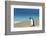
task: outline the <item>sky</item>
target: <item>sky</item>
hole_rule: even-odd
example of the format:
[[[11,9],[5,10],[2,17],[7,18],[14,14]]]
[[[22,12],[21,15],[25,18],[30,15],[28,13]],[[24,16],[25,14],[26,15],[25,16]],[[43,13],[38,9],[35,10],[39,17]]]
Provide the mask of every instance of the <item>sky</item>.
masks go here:
[[[14,8],[14,19],[17,21],[26,20],[30,19],[28,18],[30,17],[34,19],[38,17],[39,17],[39,9],[32,9],[20,8]]]

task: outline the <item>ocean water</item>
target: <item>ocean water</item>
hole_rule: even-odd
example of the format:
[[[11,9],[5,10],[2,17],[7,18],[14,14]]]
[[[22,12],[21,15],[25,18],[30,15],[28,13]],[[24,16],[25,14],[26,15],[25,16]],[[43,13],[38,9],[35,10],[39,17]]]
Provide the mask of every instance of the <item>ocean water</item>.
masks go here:
[[[29,20],[30,17],[34,19],[39,19],[39,9],[32,9],[20,8],[14,8],[14,21],[20,21]]]

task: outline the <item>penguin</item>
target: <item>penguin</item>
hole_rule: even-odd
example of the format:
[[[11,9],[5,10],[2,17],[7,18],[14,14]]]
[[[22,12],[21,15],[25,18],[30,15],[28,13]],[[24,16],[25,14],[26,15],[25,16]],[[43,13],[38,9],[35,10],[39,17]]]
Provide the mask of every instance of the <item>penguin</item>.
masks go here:
[[[29,19],[30,19],[31,24],[29,25],[34,26],[35,26],[34,21],[34,19],[30,17]]]

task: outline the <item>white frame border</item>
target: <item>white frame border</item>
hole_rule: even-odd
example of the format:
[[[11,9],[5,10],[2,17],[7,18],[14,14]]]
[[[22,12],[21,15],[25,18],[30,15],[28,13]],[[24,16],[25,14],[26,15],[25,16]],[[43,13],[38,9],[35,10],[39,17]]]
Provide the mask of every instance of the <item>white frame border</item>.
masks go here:
[[[27,31],[32,30],[30,31],[35,30],[42,30],[42,6],[29,6],[17,5],[13,5],[9,6],[11,7],[11,32],[18,31]],[[14,16],[13,12],[14,14],[14,8],[27,8],[31,9],[29,8],[34,9],[40,9],[39,12],[39,27],[35,26],[37,27],[32,27],[20,28],[14,28],[14,18],[13,18]]]

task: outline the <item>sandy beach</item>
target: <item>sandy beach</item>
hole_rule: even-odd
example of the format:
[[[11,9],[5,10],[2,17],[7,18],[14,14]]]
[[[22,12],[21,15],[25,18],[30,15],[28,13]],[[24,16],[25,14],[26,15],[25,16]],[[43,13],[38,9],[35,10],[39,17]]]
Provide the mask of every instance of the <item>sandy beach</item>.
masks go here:
[[[20,21],[22,22],[14,23],[14,27],[32,27],[31,22],[29,21]],[[35,26],[38,26],[39,25],[39,21],[37,20],[38,21],[34,21]]]

